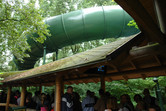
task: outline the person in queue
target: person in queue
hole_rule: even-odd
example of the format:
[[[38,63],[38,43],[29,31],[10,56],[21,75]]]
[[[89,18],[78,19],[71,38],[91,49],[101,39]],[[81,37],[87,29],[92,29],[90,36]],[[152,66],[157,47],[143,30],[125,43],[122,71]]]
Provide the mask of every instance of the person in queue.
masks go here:
[[[86,93],[87,96],[86,97],[82,102],[82,107],[83,111],[94,111],[94,108],[95,100],[91,91],[88,90]]]
[[[73,87],[72,86],[68,86],[67,88],[67,92],[62,96],[61,105],[61,111],[73,111],[73,107],[74,109],[73,104]]]
[[[97,101],[97,102],[94,107],[95,110],[100,111],[104,111],[106,107],[106,100],[105,93],[103,89],[100,89],[99,92],[100,97]]]
[[[119,108],[117,102],[117,98],[115,97],[109,97],[107,100],[107,104],[106,105],[107,107],[105,111],[119,111]]]
[[[123,94],[120,98],[120,111],[134,111],[134,107],[132,103],[129,95],[127,94]]]
[[[137,103],[135,109],[135,111],[146,111],[147,110],[146,107],[145,101],[144,103],[142,96],[141,98],[141,95],[137,94],[134,96],[134,101]]]

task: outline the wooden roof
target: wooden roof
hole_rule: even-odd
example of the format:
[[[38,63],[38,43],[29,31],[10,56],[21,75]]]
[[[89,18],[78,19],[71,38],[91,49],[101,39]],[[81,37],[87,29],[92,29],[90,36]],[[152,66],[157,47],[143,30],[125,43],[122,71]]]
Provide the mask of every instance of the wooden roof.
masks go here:
[[[48,74],[53,73],[56,75],[57,72],[61,72],[72,69],[77,69],[84,66],[88,66],[93,64],[93,65],[99,62],[106,61],[106,57],[114,52],[118,51],[116,50],[118,49],[124,45],[128,42],[135,38],[136,35],[134,35],[129,37],[123,38],[121,39],[116,41],[109,44],[104,45],[78,54],[72,55],[74,56],[67,57],[63,59],[58,60],[54,62],[52,62],[30,70],[24,71],[11,72],[7,73],[1,74],[1,77],[5,77],[4,81],[2,81],[6,83],[9,82],[16,81],[20,81],[25,79],[29,79],[38,77],[42,75],[46,76]]]
[[[106,45],[101,46],[90,50],[85,52],[80,53],[54,62],[35,68],[30,70],[14,73],[4,79],[3,84],[5,86],[10,85],[14,86],[25,85],[52,85],[55,83],[55,79],[57,75],[61,75],[65,84],[84,83],[95,82],[99,82],[100,78],[103,73],[98,71],[98,66],[105,66],[107,70],[104,76],[106,81],[121,80],[126,80],[134,78],[141,78],[145,79],[147,77],[166,76],[166,55],[165,50],[166,46],[162,46],[158,43],[154,43],[147,45],[148,41],[143,33],[140,34],[121,39]],[[131,48],[134,46],[141,46],[139,47]],[[5,73],[0,75],[2,76],[6,74]]]

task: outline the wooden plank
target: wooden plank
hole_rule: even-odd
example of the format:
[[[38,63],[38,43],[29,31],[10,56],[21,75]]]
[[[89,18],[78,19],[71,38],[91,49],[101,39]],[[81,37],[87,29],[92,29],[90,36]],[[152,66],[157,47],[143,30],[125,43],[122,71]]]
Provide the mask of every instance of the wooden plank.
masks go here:
[[[9,104],[9,107],[18,107],[18,105],[13,104]],[[7,103],[0,103],[0,106],[6,106]]]

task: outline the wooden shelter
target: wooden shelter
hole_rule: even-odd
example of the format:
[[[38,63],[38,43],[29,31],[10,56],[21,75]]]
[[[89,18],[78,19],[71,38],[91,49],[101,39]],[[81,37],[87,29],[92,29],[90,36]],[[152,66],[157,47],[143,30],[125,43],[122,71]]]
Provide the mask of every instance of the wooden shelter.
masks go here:
[[[112,43],[84,52],[50,63],[36,68],[25,71],[15,72],[8,74],[5,73],[0,75],[2,77],[6,77],[3,81],[3,86],[9,87],[8,90],[8,94],[6,107],[6,111],[9,105],[11,86],[22,86],[21,98],[21,105],[24,106],[24,103],[26,86],[31,86],[56,85],[55,107],[55,111],[60,111],[61,91],[63,91],[63,85],[66,84],[96,82],[101,81],[101,88],[105,88],[105,81],[122,80],[126,80],[134,78],[141,78],[162,76],[166,76],[166,55],[165,50],[166,46],[165,35],[166,17],[165,6],[166,2],[163,0],[145,0],[147,1],[139,0],[115,0],[118,4],[122,6],[135,20],[138,24],[139,28],[141,29],[141,33],[125,38],[120,39]],[[103,71],[98,71],[98,67],[103,67]]]

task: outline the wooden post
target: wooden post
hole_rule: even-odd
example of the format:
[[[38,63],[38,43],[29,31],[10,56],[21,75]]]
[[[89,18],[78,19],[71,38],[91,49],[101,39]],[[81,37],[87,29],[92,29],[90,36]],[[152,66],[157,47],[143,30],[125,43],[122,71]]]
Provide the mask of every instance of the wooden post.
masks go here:
[[[100,79],[101,83],[101,90],[102,88],[105,92],[105,76],[107,72],[107,68],[108,67],[104,66],[103,70],[103,74],[102,72]]]
[[[64,94],[64,82],[61,78],[61,94]]]
[[[55,85],[56,83],[56,86],[55,90],[56,88],[55,93],[55,102],[54,111],[61,111],[61,98],[62,86],[61,88],[62,84],[61,86],[62,81],[62,77],[60,76],[56,76],[56,80]]]
[[[101,75],[100,79],[101,83],[101,90],[102,88],[105,92],[105,79],[104,75]]]
[[[40,85],[39,88],[40,93],[42,93],[42,85]]]
[[[20,106],[24,106],[25,99],[26,87],[27,86],[22,86],[21,95],[21,97]]]
[[[4,111],[8,111],[9,106],[10,102],[11,91],[11,87],[8,87],[7,97],[6,104],[6,110]]]

